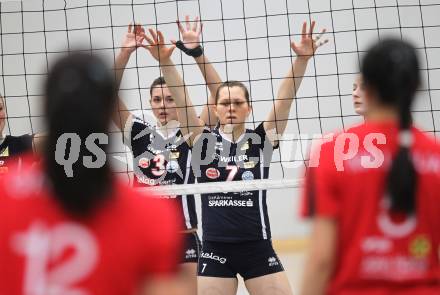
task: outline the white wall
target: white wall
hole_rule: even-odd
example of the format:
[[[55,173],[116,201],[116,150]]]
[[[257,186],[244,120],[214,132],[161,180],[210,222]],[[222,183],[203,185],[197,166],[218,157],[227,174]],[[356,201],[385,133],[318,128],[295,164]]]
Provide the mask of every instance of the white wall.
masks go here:
[[[64,1],[6,1],[1,4],[1,34],[0,90],[6,96],[9,119],[6,130],[14,135],[39,132],[43,129],[41,116],[42,82],[47,69],[65,48],[90,47],[112,62],[128,23],[136,21],[146,26],[158,26],[168,39],[179,37],[175,20],[187,14],[194,16],[200,15],[204,23],[203,36],[205,51],[224,79],[244,80],[249,86],[254,110],[249,119],[249,127],[265,119],[282,77],[288,69],[292,59],[289,40],[298,40],[302,21],[312,18],[316,20],[319,28],[327,27],[330,41],[311,62],[291,114],[285,138],[294,140],[299,134],[309,138],[315,133],[321,133],[348,126],[361,120],[354,114],[351,102],[351,90],[354,77],[358,71],[358,60],[371,42],[388,35],[402,36],[416,44],[422,61],[424,83],[413,111],[415,119],[427,132],[440,131],[440,4],[435,0],[246,0],[155,1],[149,0],[68,0],[65,8]],[[149,118],[148,87],[153,79],[159,75],[157,64],[146,52],[139,50],[130,61],[123,80],[121,95],[130,109],[144,112]],[[269,193],[269,204],[274,236],[280,238],[303,234],[308,228],[297,220],[295,209],[299,190],[288,189]],[[308,140],[291,142],[274,155],[271,178],[294,178],[302,176]],[[189,88],[190,94],[195,104],[202,105],[206,100],[207,90],[192,59],[175,51],[174,61],[186,63],[181,69]],[[113,152],[124,157],[126,150],[120,142],[120,134],[115,134]],[[131,168],[119,163],[116,168],[120,172]],[[296,168],[286,168],[295,161]]]

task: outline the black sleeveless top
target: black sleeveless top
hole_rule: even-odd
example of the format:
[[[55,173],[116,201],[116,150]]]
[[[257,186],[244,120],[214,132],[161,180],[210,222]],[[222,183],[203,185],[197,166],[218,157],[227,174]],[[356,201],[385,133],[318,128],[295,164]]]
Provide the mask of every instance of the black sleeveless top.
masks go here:
[[[7,135],[4,140],[0,145],[0,175],[9,171],[9,166],[16,161],[20,159],[20,154],[32,151],[32,135],[13,136]]]

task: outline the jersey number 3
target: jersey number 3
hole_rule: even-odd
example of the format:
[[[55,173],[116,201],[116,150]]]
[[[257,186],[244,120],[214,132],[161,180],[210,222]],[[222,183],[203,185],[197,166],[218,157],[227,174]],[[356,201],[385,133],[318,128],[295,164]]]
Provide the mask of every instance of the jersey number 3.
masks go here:
[[[156,176],[160,176],[164,174],[165,172],[165,159],[164,155],[160,154],[159,154],[155,156],[152,161],[156,164],[155,166],[157,167],[153,168],[152,168],[151,172]]]

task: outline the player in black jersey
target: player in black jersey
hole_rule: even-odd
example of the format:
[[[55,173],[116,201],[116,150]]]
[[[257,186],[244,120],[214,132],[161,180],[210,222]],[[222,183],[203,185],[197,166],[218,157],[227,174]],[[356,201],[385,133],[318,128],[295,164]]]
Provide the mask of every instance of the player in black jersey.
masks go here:
[[[0,178],[3,173],[7,173],[11,164],[16,161],[20,161],[20,154],[32,150],[32,136],[27,134],[19,136],[4,135],[3,131],[4,131],[6,119],[6,108],[5,99],[0,94]]]
[[[245,122],[252,109],[246,87],[241,82],[226,82],[217,89],[214,108],[220,124],[212,131],[205,129],[203,121],[198,118],[183,82],[170,57],[174,48],[166,46],[162,33],[150,30],[151,37],[147,36],[148,48],[154,58],[159,61],[164,77],[176,102],[178,118],[182,125],[186,125],[190,133],[188,142],[193,146],[193,155],[201,155],[197,162],[193,160],[192,166],[199,182],[247,180],[267,178],[273,149],[278,147],[277,134],[282,134],[286,127],[291,105],[306,69],[309,60],[319,46],[327,42],[319,40],[320,36],[312,38],[315,22],[312,22],[310,29],[307,33],[307,24],[303,23],[301,43],[292,43],[291,47],[298,56],[280,87],[277,98],[266,120],[253,130],[245,129]],[[265,191],[246,191],[239,193],[206,194],[202,196],[203,246],[199,264],[198,295],[214,294],[231,295],[237,292],[237,273],[244,278],[247,289],[251,295],[288,294],[292,292],[282,266],[272,246],[270,229],[267,211]]]
[[[158,123],[154,126],[129,113],[124,103],[120,99],[119,113],[115,115],[114,121],[120,130],[124,131],[125,141],[133,152],[134,183],[135,187],[162,185],[194,183],[194,176],[190,168],[191,158],[191,150],[182,135],[177,119],[176,107],[174,99],[163,78],[159,77],[153,81],[150,87],[150,102],[153,114]],[[185,233],[186,246],[182,254],[182,273],[192,278],[192,294],[196,293],[197,264],[201,245],[197,233],[197,220],[194,195],[183,195],[181,196],[171,196],[181,208],[183,232]],[[191,26],[188,15],[186,21],[186,29],[178,22],[183,41],[179,41],[180,48],[191,54],[195,59],[209,87],[211,93],[215,93],[221,81],[219,77],[211,65],[205,64],[207,60],[200,45],[201,24],[197,17]],[[139,47],[143,47],[144,29],[139,25],[132,26],[130,25],[123,41],[121,51],[116,60],[116,71],[118,84],[120,82],[125,68],[131,54]],[[208,107],[204,107],[201,117],[207,122],[210,117]]]

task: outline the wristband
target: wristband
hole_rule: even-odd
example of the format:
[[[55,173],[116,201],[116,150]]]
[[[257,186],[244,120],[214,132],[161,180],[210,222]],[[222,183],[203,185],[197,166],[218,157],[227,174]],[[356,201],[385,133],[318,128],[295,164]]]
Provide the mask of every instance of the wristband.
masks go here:
[[[202,54],[203,56],[203,47],[200,45],[192,49],[187,48],[182,41],[181,42],[180,40],[176,42],[176,47],[182,51],[189,56],[191,56],[195,58],[200,57]]]

